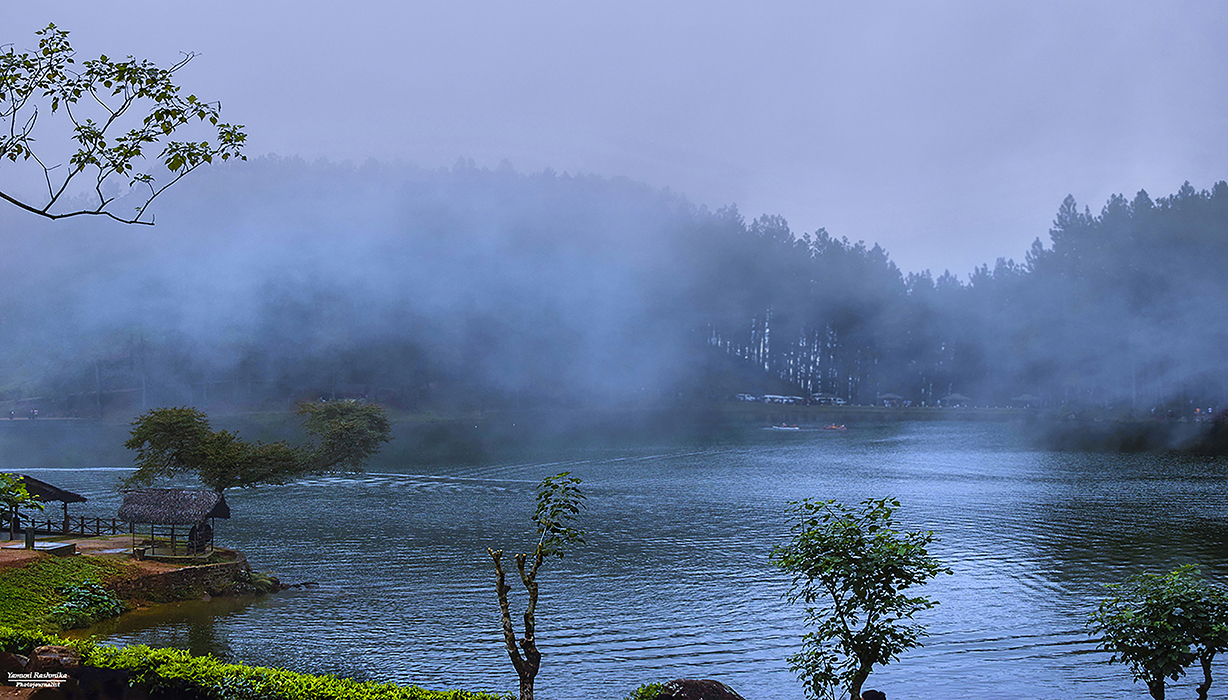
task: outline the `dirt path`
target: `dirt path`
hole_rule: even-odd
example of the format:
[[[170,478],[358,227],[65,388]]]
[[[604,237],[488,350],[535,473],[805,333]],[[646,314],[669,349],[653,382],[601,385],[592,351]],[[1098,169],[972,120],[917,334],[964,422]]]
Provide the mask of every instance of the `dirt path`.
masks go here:
[[[134,576],[149,573],[160,573],[182,568],[178,565],[149,560],[137,561],[130,557],[131,539],[130,535],[115,535],[115,536],[91,538],[67,538],[55,541],[75,544],[78,555],[103,557],[125,562],[134,568]],[[53,556],[52,554],[22,548],[20,541],[14,542],[0,540],[0,571],[16,567],[24,566],[36,559]]]

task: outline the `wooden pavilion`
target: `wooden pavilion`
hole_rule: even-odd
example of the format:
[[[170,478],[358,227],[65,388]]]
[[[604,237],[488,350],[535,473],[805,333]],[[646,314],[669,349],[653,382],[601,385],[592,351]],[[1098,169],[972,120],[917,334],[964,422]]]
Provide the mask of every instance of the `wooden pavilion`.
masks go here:
[[[222,494],[212,490],[196,489],[147,488],[123,490],[123,502],[118,513],[119,519],[131,524],[133,553],[138,559],[144,556],[194,556],[213,552],[213,522],[219,518],[226,519],[230,518],[230,510]],[[148,531],[150,539],[137,543],[138,532],[142,537]]]
[[[70,530],[68,507],[69,503],[85,502],[87,499],[83,496],[60,488],[26,475],[16,475],[18,483],[24,486],[30,495],[43,503],[49,503],[55,501],[61,502],[63,507],[63,523],[62,534],[69,534]],[[16,539],[18,531],[22,529],[18,524],[17,509],[12,508],[9,515],[10,539]]]

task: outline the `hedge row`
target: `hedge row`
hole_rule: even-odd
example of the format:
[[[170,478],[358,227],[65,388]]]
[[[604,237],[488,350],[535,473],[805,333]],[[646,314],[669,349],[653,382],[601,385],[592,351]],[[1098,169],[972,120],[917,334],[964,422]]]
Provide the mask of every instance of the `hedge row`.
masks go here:
[[[54,644],[72,647],[81,653],[83,663],[91,666],[130,671],[131,684],[144,686],[152,697],[190,698],[204,700],[507,700],[511,696],[461,691],[431,691],[419,687],[356,681],[329,676],[312,676],[283,670],[223,663],[210,656],[193,656],[179,649],[153,649],[146,646],[138,646],[121,649],[100,645],[88,640],[64,640],[38,632],[0,627],[0,650],[28,655],[37,646]]]

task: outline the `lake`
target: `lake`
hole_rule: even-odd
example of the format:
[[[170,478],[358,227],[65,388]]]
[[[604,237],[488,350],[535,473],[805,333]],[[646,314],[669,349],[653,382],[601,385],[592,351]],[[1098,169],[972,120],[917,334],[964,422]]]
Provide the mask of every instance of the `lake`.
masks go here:
[[[540,576],[538,635],[544,658],[536,687],[543,700],[624,696],[640,683],[682,677],[717,678],[750,700],[804,697],[784,658],[799,649],[803,611],[781,599],[788,581],[768,564],[768,551],[787,537],[786,504],[805,497],[851,502],[891,495],[903,502],[897,518],[908,529],[932,529],[940,539],[932,551],[955,571],[923,589],[941,605],[919,615],[931,632],[923,647],[874,672],[866,686],[884,690],[892,700],[977,696],[1012,698],[1147,697],[1123,665],[1110,666],[1086,633],[1085,623],[1107,584],[1144,569],[1160,572],[1193,561],[1219,582],[1226,579],[1228,460],[1036,451],[1011,425],[975,423],[896,423],[837,431],[744,429],[701,443],[644,444],[620,448],[576,446],[485,463],[402,468],[384,463],[364,473],[228,493],[233,519],[218,522],[218,542],[244,551],[255,569],[275,572],[286,583],[317,581],[319,587],[288,591],[251,602],[185,605],[101,629],[109,643],[182,647],[244,663],[437,688],[514,691],[517,679],[503,648],[489,546],[518,550],[531,548],[534,487],[541,478],[566,470],[583,479],[588,546],[547,564]],[[113,513],[120,468],[14,468],[90,497],[90,513]],[[1228,686],[1221,662],[1218,692]]]

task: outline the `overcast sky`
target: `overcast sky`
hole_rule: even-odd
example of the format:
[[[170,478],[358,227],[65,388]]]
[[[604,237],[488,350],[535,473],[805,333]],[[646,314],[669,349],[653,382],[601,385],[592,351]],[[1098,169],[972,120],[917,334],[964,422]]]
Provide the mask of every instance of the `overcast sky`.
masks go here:
[[[215,0],[206,2],[50,0],[3,3],[0,42],[33,49],[34,31],[52,21],[69,31],[79,55],[133,55],[169,65],[185,50],[201,54],[179,76],[186,89],[223,105],[223,117],[247,125],[251,152],[359,162],[372,158],[444,167],[463,157],[492,169],[506,158],[522,173],[547,169],[631,178],[671,189],[712,208],[734,203],[748,219],[763,213],[783,215],[797,234],[824,227],[835,236],[881,243],[904,271],[949,269],[961,275],[1000,256],[1019,259],[1035,237],[1043,238],[1063,197],[1070,193],[1097,213],[1109,195],[1145,189],[1155,197],[1171,194],[1186,180],[1200,190],[1228,177],[1228,13],[1220,0],[1145,2],[1135,0],[994,2],[984,0],[827,2],[818,0],[621,0],[614,2],[502,0],[296,2]]]

